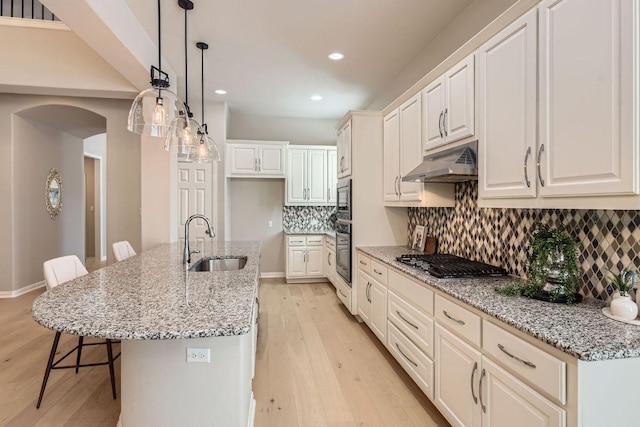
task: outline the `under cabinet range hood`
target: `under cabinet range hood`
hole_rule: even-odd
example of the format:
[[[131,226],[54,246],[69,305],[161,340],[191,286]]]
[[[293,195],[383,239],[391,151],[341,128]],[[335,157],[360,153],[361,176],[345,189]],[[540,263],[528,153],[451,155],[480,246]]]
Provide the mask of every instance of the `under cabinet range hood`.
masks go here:
[[[450,183],[474,180],[478,180],[477,157],[477,149],[478,141],[473,141],[466,144],[447,149],[437,153],[426,155],[423,159],[422,163],[402,178],[402,182],[421,182]]]

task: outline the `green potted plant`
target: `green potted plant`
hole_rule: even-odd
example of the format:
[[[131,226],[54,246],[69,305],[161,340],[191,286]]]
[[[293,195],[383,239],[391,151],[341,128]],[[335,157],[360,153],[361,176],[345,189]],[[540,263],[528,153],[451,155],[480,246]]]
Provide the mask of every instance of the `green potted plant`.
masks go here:
[[[634,286],[637,280],[637,273],[629,268],[623,268],[618,275],[609,270],[606,270],[609,272],[607,278],[611,284],[617,291],[618,295],[614,295],[610,306],[611,314],[625,320],[632,320],[636,318],[638,314],[638,306],[631,299],[629,292]]]

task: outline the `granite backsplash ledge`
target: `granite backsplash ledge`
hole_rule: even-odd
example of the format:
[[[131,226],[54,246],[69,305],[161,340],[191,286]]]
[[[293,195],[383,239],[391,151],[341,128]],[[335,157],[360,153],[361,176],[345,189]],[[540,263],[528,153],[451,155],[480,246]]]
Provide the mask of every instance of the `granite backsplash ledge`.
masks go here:
[[[333,229],[333,225],[330,219],[331,214],[335,211],[335,206],[284,206],[283,211],[283,230],[299,231],[303,230],[312,232],[314,231],[321,232],[328,230]]]
[[[478,182],[456,183],[456,202],[454,208],[409,208],[409,222],[408,231],[410,237],[416,225],[425,225],[427,234],[438,238],[438,252],[448,253],[501,266],[511,274],[526,278],[527,252],[534,223],[541,222],[554,227],[565,226],[568,232],[578,241],[580,266],[582,275],[579,279],[581,293],[588,297],[605,300],[614,292],[603,275],[607,269],[617,270],[632,265],[640,269],[640,210],[529,209],[509,208],[479,208],[477,204]]]

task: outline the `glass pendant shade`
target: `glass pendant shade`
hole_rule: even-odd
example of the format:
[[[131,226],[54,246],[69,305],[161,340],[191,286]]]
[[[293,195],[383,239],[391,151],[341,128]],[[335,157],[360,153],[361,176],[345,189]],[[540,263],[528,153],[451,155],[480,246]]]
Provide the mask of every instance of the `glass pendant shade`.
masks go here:
[[[206,132],[200,132],[196,145],[189,155],[188,160],[198,163],[207,163],[220,161],[220,155],[216,144],[214,140],[208,136]]]
[[[172,121],[165,143],[165,150],[169,151],[172,147],[177,147],[177,153],[179,157],[184,157],[188,156],[198,143],[199,135],[202,131],[199,123],[194,118],[188,118],[185,114],[181,114]]]
[[[184,104],[173,91],[153,87],[140,92],[133,102],[129,112],[127,129],[132,132],[144,135],[156,137],[167,137],[173,120],[179,117],[179,112],[184,110]]]

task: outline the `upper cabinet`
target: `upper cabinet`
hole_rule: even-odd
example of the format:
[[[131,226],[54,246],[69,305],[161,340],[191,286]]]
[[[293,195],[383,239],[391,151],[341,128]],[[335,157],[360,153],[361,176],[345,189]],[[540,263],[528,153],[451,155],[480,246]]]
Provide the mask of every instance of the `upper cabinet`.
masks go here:
[[[351,120],[349,120],[337,131],[337,158],[338,178],[342,178],[350,176],[352,172],[351,167],[352,163],[351,159],[352,145],[352,131]]]
[[[336,164],[336,147],[316,146],[290,146],[287,150],[286,199],[286,205],[330,205],[335,204]],[[333,165],[329,164],[328,159],[334,161]]]
[[[327,203],[330,205],[336,205],[337,201],[337,151],[335,148],[327,149],[327,192],[328,190],[327,199]]]
[[[227,148],[226,177],[242,177],[281,178],[285,178],[285,149],[289,142],[279,141],[227,140]]]
[[[634,48],[637,54],[637,34],[634,42],[634,2],[638,0],[543,0],[539,7],[539,75],[540,135],[537,156],[539,160],[539,191],[543,197],[639,194],[640,146],[637,132],[634,136],[634,92],[636,97],[638,80],[637,55],[634,62]]]
[[[534,8],[495,36],[480,48],[477,53],[479,140],[479,197],[536,197],[535,168],[536,164],[537,88],[537,16]]]
[[[474,135],[475,127],[474,68],[474,56],[473,53],[427,86],[422,92],[424,134],[423,139],[423,152],[428,151],[449,143]]]

